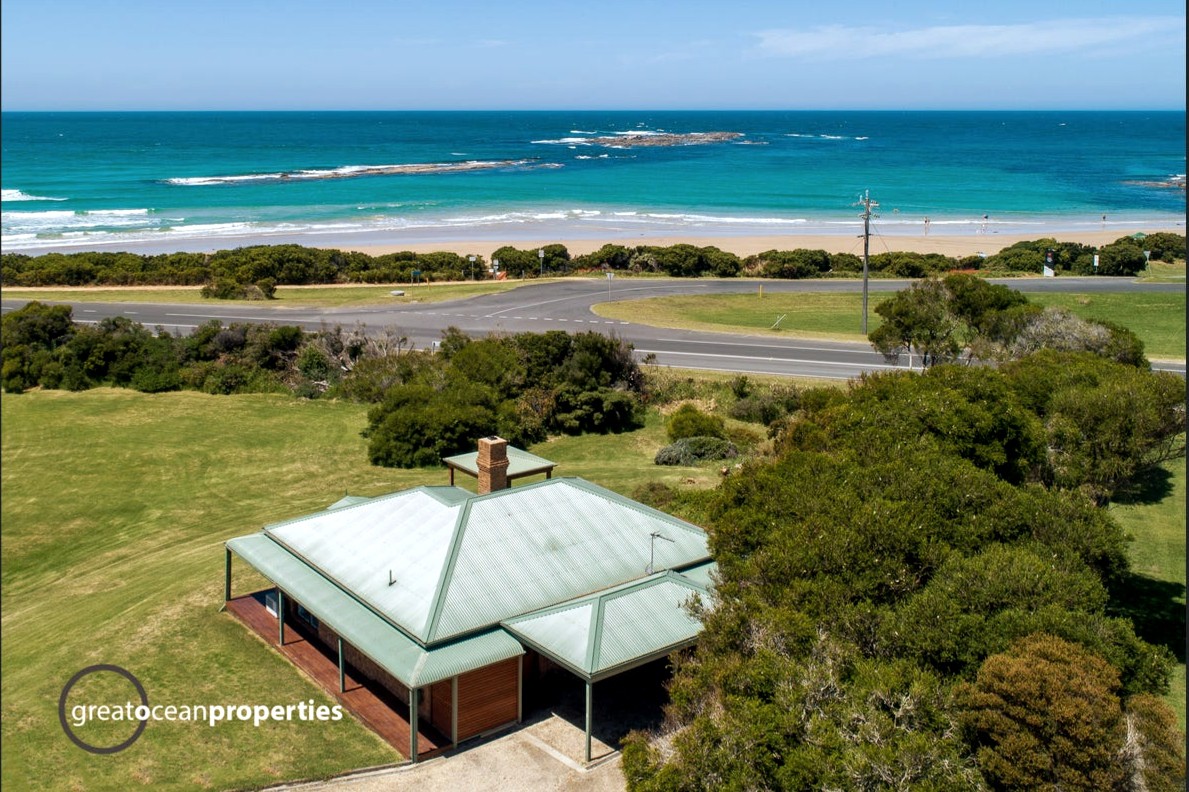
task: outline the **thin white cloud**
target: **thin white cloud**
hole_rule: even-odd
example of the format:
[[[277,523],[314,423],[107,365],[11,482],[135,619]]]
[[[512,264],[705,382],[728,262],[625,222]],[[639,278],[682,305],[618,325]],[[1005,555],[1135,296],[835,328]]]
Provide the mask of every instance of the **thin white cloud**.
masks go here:
[[[758,54],[777,57],[812,57],[816,59],[846,59],[897,56],[926,59],[987,58],[1085,50],[1089,48],[1139,42],[1145,38],[1175,33],[1184,41],[1185,17],[1147,17],[1143,18],[1106,18],[1060,19],[1008,25],[956,25],[897,30],[867,26],[827,26],[805,29],[769,29],[755,34],[759,40],[755,50]]]

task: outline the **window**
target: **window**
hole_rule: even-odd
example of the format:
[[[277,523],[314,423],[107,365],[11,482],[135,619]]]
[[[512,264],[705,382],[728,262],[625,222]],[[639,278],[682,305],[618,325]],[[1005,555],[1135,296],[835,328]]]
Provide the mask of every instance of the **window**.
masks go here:
[[[300,604],[296,604],[296,611],[298,618],[314,629],[318,629],[319,623],[317,618],[313,614],[309,612]]]

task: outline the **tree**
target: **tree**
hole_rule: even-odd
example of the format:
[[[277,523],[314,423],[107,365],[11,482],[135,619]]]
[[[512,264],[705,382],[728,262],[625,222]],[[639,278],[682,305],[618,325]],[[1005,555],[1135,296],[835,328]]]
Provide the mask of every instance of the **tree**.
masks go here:
[[[883,323],[868,335],[872,345],[886,357],[895,358],[906,352],[920,356],[923,367],[957,359],[963,347],[960,335],[961,324],[948,308],[949,296],[942,281],[930,278],[918,282],[875,307],[875,312],[883,318]]]
[[[989,657],[980,668],[975,683],[958,688],[962,721],[983,773],[992,784],[1002,789],[1038,789],[1105,790],[1122,789],[1128,769],[1117,759],[1127,733],[1118,693],[1118,672],[1100,658],[1075,645],[1041,633],[1019,640],[1007,652]]]
[[[1107,276],[1129,276],[1137,274],[1145,268],[1147,261],[1139,242],[1131,237],[1125,237],[1099,249],[1099,265],[1095,274]]]
[[[879,458],[928,443],[938,448],[961,457],[1015,484],[1032,479],[1044,459],[1043,428],[1037,418],[1022,407],[1006,381],[995,369],[947,365],[930,368],[923,376],[910,372],[891,372],[865,376],[852,385],[849,398],[811,418],[806,415],[801,421],[814,423],[821,431],[816,442],[826,442],[826,446]],[[794,438],[781,438],[781,444],[792,443]]]
[[[1182,792],[1185,788],[1186,773],[1184,737],[1176,722],[1176,716],[1164,702],[1152,695],[1134,695],[1125,700],[1124,706],[1127,725],[1127,739],[1123,748],[1123,759],[1129,769],[1131,788],[1137,790],[1145,789],[1151,792]]]
[[[1091,387],[1070,387],[1055,393],[1049,403],[1046,424],[1049,447],[1049,463],[1053,483],[1062,488],[1083,488],[1098,501],[1105,502],[1143,470],[1184,453],[1183,433],[1186,427],[1184,380],[1167,372],[1146,372],[1127,367],[1121,367]]]

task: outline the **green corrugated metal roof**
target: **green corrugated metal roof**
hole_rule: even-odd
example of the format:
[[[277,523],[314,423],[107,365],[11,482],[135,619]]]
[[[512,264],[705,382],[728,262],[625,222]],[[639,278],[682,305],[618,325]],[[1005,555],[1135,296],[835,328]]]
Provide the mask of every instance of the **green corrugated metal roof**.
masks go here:
[[[426,642],[461,636],[511,617],[644,577],[652,552],[656,570],[685,566],[709,559],[707,536],[700,528],[580,479],[561,478],[472,498],[462,514],[438,585]],[[655,531],[672,541],[651,539]]]
[[[369,501],[370,497],[345,495],[344,497],[327,507],[327,510],[331,510],[360,504]]]
[[[717,562],[709,561],[695,566],[679,570],[679,574],[691,580],[695,583],[709,590],[715,586],[711,576],[717,571]]]
[[[506,450],[509,463],[507,474],[509,479],[546,472],[556,467],[556,463],[515,447],[508,446]],[[478,476],[478,452],[470,452],[454,456],[444,458],[442,462],[474,476]]]
[[[452,487],[421,487],[265,527],[266,534],[425,646],[459,638],[496,626],[501,620],[644,577],[652,550],[655,569],[684,568],[709,559],[706,535],[700,528],[579,479],[561,478],[480,496]],[[651,540],[655,531],[674,541]]]
[[[265,533],[329,578],[424,644],[438,581],[438,573],[445,561],[463,507],[443,497],[441,490],[458,489],[420,487],[389,496],[376,497],[364,503],[323,512],[265,527]]]
[[[290,595],[346,641],[409,687],[420,687],[523,654],[524,650],[517,640],[499,628],[427,650],[262,532],[229,540],[226,546],[258,571]]]
[[[594,680],[607,677],[641,662],[667,655],[670,651],[693,642],[701,629],[700,623],[685,611],[683,604],[693,594],[705,595],[706,591],[670,571],[505,621],[504,625],[521,639],[562,663],[581,676]]]
[[[692,643],[702,628],[702,624],[685,610],[684,603],[693,595],[706,596],[707,590],[672,570],[503,621],[503,625],[520,639],[588,680],[597,681],[643,662],[665,656],[673,650]]]

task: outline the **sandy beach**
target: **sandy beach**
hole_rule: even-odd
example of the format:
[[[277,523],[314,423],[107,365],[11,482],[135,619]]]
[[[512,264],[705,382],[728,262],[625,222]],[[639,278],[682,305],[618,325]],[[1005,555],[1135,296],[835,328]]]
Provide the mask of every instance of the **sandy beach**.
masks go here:
[[[462,238],[449,241],[367,245],[340,245],[341,249],[359,251],[374,255],[408,250],[415,252],[449,251],[464,255],[475,255],[490,259],[492,252],[503,246],[531,249],[558,242],[565,245],[572,256],[595,251],[607,243],[628,246],[646,245],[667,246],[682,243],[704,246],[714,246],[742,257],[769,250],[820,249],[833,253],[862,253],[863,241],[860,236],[812,234],[808,235],[785,234],[776,236],[641,236],[632,238],[566,239],[487,240]],[[1039,234],[1002,234],[991,232],[966,235],[871,235],[870,254],[894,251],[937,253],[958,257],[981,253],[992,254],[1015,243],[1042,238]],[[1116,230],[1084,231],[1052,234],[1059,241],[1101,246],[1128,234]],[[1143,233],[1165,232],[1185,234],[1184,226],[1143,229]]]

